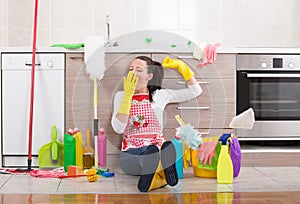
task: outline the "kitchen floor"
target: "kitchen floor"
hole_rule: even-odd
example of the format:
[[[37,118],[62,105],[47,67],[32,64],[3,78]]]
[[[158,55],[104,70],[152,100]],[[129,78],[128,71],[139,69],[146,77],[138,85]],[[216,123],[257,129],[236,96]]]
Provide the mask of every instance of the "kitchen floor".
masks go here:
[[[100,194],[139,194],[137,187],[139,177],[126,175],[122,172],[118,164],[119,162],[119,155],[108,155],[108,165],[111,171],[116,173],[114,177],[106,178],[102,177],[93,183],[87,181],[85,177],[59,179],[57,178],[41,178],[33,177],[28,174],[0,174],[0,194]],[[151,194],[180,193],[213,192],[277,192],[300,191],[300,167],[242,167],[239,176],[233,180],[233,184],[218,184],[216,179],[194,177],[192,168],[190,168],[184,172],[184,178],[179,180],[178,186],[172,187],[167,186],[150,192]]]

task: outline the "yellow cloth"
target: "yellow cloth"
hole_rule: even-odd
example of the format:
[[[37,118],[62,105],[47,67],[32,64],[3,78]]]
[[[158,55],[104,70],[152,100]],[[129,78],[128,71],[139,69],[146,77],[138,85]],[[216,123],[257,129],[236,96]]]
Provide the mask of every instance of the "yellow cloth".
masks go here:
[[[166,177],[164,171],[162,167],[161,161],[160,161],[156,171],[151,182],[150,186],[148,190],[149,191],[165,186],[167,184],[166,179]]]
[[[185,141],[183,143],[183,156],[184,168],[186,171],[189,167],[189,165],[191,158],[191,153],[189,148]]]

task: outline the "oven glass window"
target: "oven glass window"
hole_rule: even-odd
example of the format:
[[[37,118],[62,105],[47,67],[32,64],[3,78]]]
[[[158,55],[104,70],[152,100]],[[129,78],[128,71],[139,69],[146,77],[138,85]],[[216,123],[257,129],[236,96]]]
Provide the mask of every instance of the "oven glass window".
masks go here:
[[[280,79],[274,78],[258,78],[256,79],[252,79],[249,85],[249,104],[254,110],[256,119],[261,120],[300,120],[300,83],[299,79],[295,78]]]

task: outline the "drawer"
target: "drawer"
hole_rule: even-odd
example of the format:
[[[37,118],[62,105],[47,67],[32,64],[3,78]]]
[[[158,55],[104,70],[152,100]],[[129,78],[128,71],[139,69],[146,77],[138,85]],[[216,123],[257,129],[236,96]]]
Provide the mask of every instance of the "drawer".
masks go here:
[[[152,54],[152,58],[160,62],[167,56],[168,56],[175,59],[179,59],[183,61],[194,71],[196,79],[197,78],[231,78],[235,79],[236,71],[236,55],[234,54],[219,54],[217,55],[217,59],[214,63],[209,65],[206,67],[199,67],[199,60],[195,59],[192,58],[192,54],[186,54],[188,53],[180,54],[180,53],[175,55],[173,54]],[[173,70],[172,70],[170,70],[165,72],[165,77],[168,78],[177,78],[181,76],[177,72]]]
[[[179,126],[179,125],[175,118],[175,115],[180,115],[183,120],[187,123],[189,123],[196,128],[229,128],[229,125],[232,119],[235,115],[235,104],[231,103],[223,104],[224,103],[207,104],[207,106],[199,106],[196,102],[192,100],[192,101],[184,103],[178,104],[170,104],[166,107],[164,116],[164,120],[165,128],[175,128]]]
[[[201,94],[197,99],[199,104],[218,103],[235,103],[235,94],[236,96],[235,81],[232,79],[197,79],[198,82],[203,90]],[[163,82],[162,87],[164,88],[175,89],[179,89],[186,88],[187,86],[186,82],[182,79],[164,79]]]

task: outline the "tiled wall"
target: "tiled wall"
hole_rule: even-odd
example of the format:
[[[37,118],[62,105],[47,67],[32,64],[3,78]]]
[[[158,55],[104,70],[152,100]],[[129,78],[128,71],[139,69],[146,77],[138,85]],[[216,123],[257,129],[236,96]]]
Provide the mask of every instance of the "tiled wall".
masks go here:
[[[8,46],[8,0],[0,0],[0,46]]]
[[[55,43],[68,43],[83,42],[87,35],[101,35],[106,37],[106,14],[110,14],[111,24],[111,38],[124,34],[141,30],[156,29],[168,31],[181,35],[195,42],[221,42],[224,47],[300,47],[300,17],[299,13],[300,5],[300,0],[176,0],[62,0],[44,0],[39,2],[38,37],[38,46],[48,46]],[[1,33],[0,46],[31,46],[34,0],[1,0],[0,29]]]

